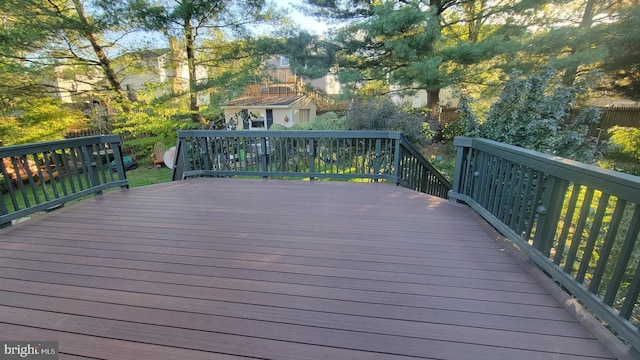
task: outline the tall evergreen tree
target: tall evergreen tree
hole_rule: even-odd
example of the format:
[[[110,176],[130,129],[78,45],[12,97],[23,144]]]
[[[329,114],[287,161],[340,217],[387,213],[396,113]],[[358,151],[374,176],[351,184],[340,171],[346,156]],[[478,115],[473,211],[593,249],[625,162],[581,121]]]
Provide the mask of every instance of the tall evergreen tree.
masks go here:
[[[510,39],[515,34],[513,25],[508,31],[506,22],[494,21],[490,26],[486,20],[510,9],[509,5],[498,2],[491,9],[484,0],[374,1],[358,0],[338,1],[307,0],[307,10],[310,14],[346,21],[333,39],[337,49],[335,62],[340,72],[341,80],[354,83],[373,80],[384,80],[402,89],[414,90],[422,89],[428,92],[428,106],[435,106],[439,101],[440,88],[466,82],[478,82],[478,64],[484,64],[483,72],[497,66],[497,56],[511,49],[514,44]]]
[[[278,19],[277,10],[262,0],[237,0],[233,1],[211,0],[185,0],[167,1],[129,0],[126,4],[127,10],[132,14],[132,18],[143,24],[146,29],[161,32],[166,35],[176,36],[184,47],[187,61],[189,78],[189,106],[193,122],[202,122],[198,100],[198,94],[200,87],[197,71],[199,60],[197,54],[202,38],[218,30],[228,34],[232,34],[242,37],[250,36],[250,27],[269,23]]]

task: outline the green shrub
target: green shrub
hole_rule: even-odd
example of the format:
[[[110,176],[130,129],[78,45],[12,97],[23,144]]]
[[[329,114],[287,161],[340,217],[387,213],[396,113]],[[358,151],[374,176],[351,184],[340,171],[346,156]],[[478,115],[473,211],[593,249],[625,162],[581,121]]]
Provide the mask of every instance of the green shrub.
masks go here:
[[[418,144],[425,144],[433,136],[432,129],[424,123],[421,115],[404,111],[401,106],[396,104],[390,98],[374,98],[361,100],[352,104],[349,108],[346,115],[348,128],[354,130],[388,130],[401,131],[412,142]]]
[[[611,147],[609,155],[614,158],[631,161],[640,161],[640,129],[636,128],[622,127],[615,126],[609,130],[609,140]]]
[[[348,130],[346,118],[342,117],[338,117],[337,113],[329,112],[322,115],[318,116],[311,120],[307,122],[299,122],[289,127],[284,126],[279,124],[275,124],[270,127],[270,130]]]
[[[589,91],[590,85],[585,83],[570,87],[564,86],[559,82],[554,69],[547,69],[528,77],[521,77],[519,73],[514,73],[506,83],[500,96],[488,112],[486,121],[480,125],[481,136],[489,139],[585,162],[592,162],[599,151],[596,147],[603,144],[588,136],[588,129],[591,124],[599,122],[600,116],[599,109],[592,107],[586,107],[570,122],[565,121],[571,109],[576,107],[580,98]]]

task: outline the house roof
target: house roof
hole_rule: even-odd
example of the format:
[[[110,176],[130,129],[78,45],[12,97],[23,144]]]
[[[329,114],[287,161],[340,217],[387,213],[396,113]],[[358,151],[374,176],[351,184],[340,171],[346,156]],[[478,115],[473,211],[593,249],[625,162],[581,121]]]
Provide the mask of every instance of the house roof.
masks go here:
[[[287,106],[291,105],[305,96],[297,95],[292,96],[290,95],[288,96],[281,96],[259,97],[252,96],[239,98],[225,103],[223,107],[236,107],[240,106],[245,107],[253,107],[276,106]]]

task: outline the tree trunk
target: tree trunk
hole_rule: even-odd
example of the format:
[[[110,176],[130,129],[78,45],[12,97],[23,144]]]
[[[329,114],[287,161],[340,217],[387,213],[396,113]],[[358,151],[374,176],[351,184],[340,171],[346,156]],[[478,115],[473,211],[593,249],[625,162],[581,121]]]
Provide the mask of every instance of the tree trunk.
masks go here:
[[[579,25],[579,30],[590,28],[593,23],[594,9],[595,4],[597,0],[587,0],[581,21]],[[574,64],[569,66],[565,71],[562,82],[565,86],[569,86],[573,85],[578,69],[578,65]],[[571,49],[571,55],[576,54],[580,48],[579,48],[578,44],[574,44],[574,45]]]
[[[106,54],[103,47],[99,43],[98,38],[93,30],[93,29],[85,12],[83,5],[80,0],[73,0],[73,3],[83,28],[83,32],[86,39],[90,42],[102,69],[108,81],[120,102],[125,103],[129,101],[124,90],[123,90],[120,82],[116,75]]]
[[[427,107],[432,110],[436,109],[439,105],[440,99],[439,100],[440,89],[435,89],[437,90],[428,90],[427,93]]]
[[[186,47],[187,60],[189,77],[189,94],[190,110],[192,121],[198,123],[202,123],[199,111],[197,84],[197,78],[195,56],[195,41],[194,30],[191,24],[191,19],[184,19],[184,24]]]

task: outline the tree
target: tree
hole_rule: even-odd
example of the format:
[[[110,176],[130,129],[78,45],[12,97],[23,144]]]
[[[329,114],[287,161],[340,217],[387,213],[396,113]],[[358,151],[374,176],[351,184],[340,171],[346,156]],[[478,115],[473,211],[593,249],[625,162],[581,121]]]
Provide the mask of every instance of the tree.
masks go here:
[[[485,30],[488,19],[503,11],[507,11],[508,7],[502,3],[494,4],[494,9],[490,11],[486,2],[482,0],[437,0],[421,1],[417,0],[403,1],[361,1],[329,2],[317,0],[307,0],[309,13],[316,15],[348,20],[333,39],[337,49],[335,62],[342,81],[352,83],[376,80],[386,81],[397,88],[408,90],[425,89],[428,94],[428,106],[435,106],[439,101],[439,90],[450,85],[459,85],[465,82],[477,82],[479,73],[478,64],[490,64],[482,67],[482,72],[495,66],[496,57],[512,48],[514,44],[508,37],[514,35],[514,31],[502,32],[502,23],[496,21],[489,31]]]
[[[622,0],[604,2],[594,0],[560,0],[547,2],[544,11],[540,11],[537,17],[529,22],[538,25],[531,32],[531,40],[523,49],[522,55],[526,63],[548,64],[562,71],[563,82],[567,87],[597,68],[604,70],[608,77],[619,85],[603,84],[604,89],[616,88],[619,92],[631,84],[632,75],[637,67],[637,49],[635,45],[640,35],[637,2]]]
[[[61,92],[73,92],[81,97],[98,97],[106,104],[121,104],[126,110],[128,101],[126,94],[122,87],[111,58],[116,51],[122,51],[118,46],[118,42],[137,30],[128,23],[121,22],[121,17],[113,16],[108,7],[105,8],[102,0],[83,1],[79,0],[4,0],[1,7],[3,14],[13,20],[11,26],[19,33],[33,34],[38,36],[30,36],[17,45],[24,47],[20,61],[39,74],[38,79],[41,89],[48,87],[51,94]],[[64,86],[72,86],[86,81],[88,75],[95,75],[105,81],[91,81],[86,90],[79,91],[75,88],[64,88]],[[67,85],[63,85],[60,80],[66,80]],[[38,96],[44,91],[38,91]]]
[[[234,1],[210,0],[182,0],[158,2],[154,2],[147,0],[128,0],[127,5],[128,11],[132,14],[132,18],[141,23],[147,30],[159,31],[166,35],[174,35],[181,39],[181,43],[185,50],[189,79],[189,107],[193,122],[202,122],[198,100],[198,93],[201,88],[197,72],[199,61],[197,56],[200,37],[219,31],[244,37],[249,35],[248,25],[265,24],[278,18],[275,9],[267,5],[264,0],[238,0]]]
[[[605,89],[612,91],[622,96],[636,101],[640,101],[640,49],[637,45],[640,41],[640,7],[630,7],[620,11],[620,16],[618,22],[607,25],[607,32],[603,35],[603,40],[610,49],[608,58],[600,64],[606,75],[609,82],[605,84]]]

